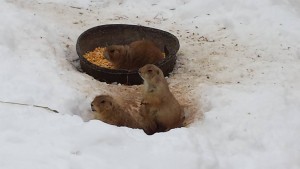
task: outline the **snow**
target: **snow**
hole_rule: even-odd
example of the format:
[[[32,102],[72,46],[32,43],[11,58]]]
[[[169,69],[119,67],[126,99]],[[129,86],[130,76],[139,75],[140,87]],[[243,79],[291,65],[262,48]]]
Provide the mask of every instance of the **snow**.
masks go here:
[[[300,169],[300,45],[300,3],[295,0],[254,0],[250,1],[236,0],[221,1],[215,0],[173,0],[167,1],[155,0],[143,1],[123,0],[107,1],[67,0],[63,1],[55,0],[24,1],[20,0],[6,0],[0,2],[0,20],[3,26],[0,27],[0,143],[0,169],[28,168],[32,169],[69,168],[74,169],[93,168],[149,168],[230,169],[249,168],[280,169],[284,168],[293,169]],[[134,99],[134,91],[138,90],[140,86],[108,85],[78,71],[78,65],[75,44],[78,36],[85,30],[94,26],[111,23],[141,24],[169,31],[178,37],[181,45],[176,66],[168,81],[174,94],[186,109],[192,120],[189,126],[150,136],[144,134],[141,130],[109,125],[97,120],[91,120],[90,102],[98,94],[111,94],[127,100]],[[48,107],[60,113],[56,113],[37,106]]]

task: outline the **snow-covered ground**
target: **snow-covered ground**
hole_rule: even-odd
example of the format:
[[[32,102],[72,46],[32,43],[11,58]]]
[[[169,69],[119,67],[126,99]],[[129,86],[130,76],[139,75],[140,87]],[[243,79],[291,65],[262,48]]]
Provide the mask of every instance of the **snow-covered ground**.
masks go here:
[[[225,1],[213,0],[147,0],[136,1],[132,0],[101,0],[97,1],[83,0],[5,0],[0,2],[0,81],[0,169],[97,169],[101,168],[114,169],[128,168],[133,169],[145,168],[167,169],[242,169],[300,169],[300,8],[300,2],[296,0],[229,0]],[[171,89],[181,102],[189,108],[193,121],[188,127],[148,136],[142,130],[112,126],[96,120],[90,120],[90,103],[94,96],[106,93],[129,99],[139,86],[126,86],[110,85],[95,80],[91,77],[77,70],[78,66],[75,44],[78,36],[89,27],[111,23],[141,24],[169,31],[178,37],[181,45],[175,70],[168,79]],[[44,106],[58,111],[58,114],[43,108],[19,104]]]

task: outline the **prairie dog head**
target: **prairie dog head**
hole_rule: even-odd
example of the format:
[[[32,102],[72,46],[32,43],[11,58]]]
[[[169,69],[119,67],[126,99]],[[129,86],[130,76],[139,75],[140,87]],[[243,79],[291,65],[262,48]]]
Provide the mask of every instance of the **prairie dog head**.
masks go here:
[[[91,104],[91,108],[94,113],[102,114],[103,113],[107,113],[112,111],[114,106],[114,100],[111,96],[107,95],[100,95],[95,97]]]
[[[139,73],[140,75],[143,79],[143,80],[148,82],[152,81],[156,79],[164,78],[164,77],[163,73],[160,68],[152,64],[148,64],[144,66],[139,69]]]
[[[121,45],[113,45],[106,47],[106,48],[104,52],[104,57],[108,60],[112,62],[112,63],[117,62],[123,57],[126,56],[127,52],[125,46]]]

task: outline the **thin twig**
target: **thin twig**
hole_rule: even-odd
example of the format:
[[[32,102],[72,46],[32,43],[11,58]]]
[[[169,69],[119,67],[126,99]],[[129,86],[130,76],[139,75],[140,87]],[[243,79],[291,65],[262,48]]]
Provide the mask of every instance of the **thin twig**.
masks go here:
[[[69,7],[77,9],[81,9],[83,8],[73,6],[69,6]]]
[[[52,109],[48,107],[36,105],[33,105],[21,103],[10,102],[0,101],[0,103],[8,104],[19,105],[24,106],[28,106],[40,108],[50,111],[51,111],[55,113],[60,113],[56,110]]]

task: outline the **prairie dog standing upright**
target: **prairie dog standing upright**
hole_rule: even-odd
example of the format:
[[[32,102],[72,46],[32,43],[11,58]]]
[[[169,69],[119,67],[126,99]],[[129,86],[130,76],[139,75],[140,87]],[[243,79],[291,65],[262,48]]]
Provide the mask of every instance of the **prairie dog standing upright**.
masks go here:
[[[152,41],[146,40],[138,40],[140,41],[135,41],[133,42],[128,45],[113,45],[109,46],[105,49],[104,54],[105,58],[111,62],[118,69],[125,69],[132,70],[137,69],[145,65],[146,64],[153,63],[153,64],[158,62],[164,59],[164,57],[161,51]]]
[[[145,132],[148,134],[153,134],[156,132],[162,132],[167,131],[173,128],[182,127],[183,119],[184,121],[183,111],[179,103],[169,89],[168,84],[160,68],[152,64],[148,64],[139,69],[139,75],[143,78],[144,82],[144,87],[142,100],[141,105],[141,115],[147,119],[146,126],[143,127]]]

